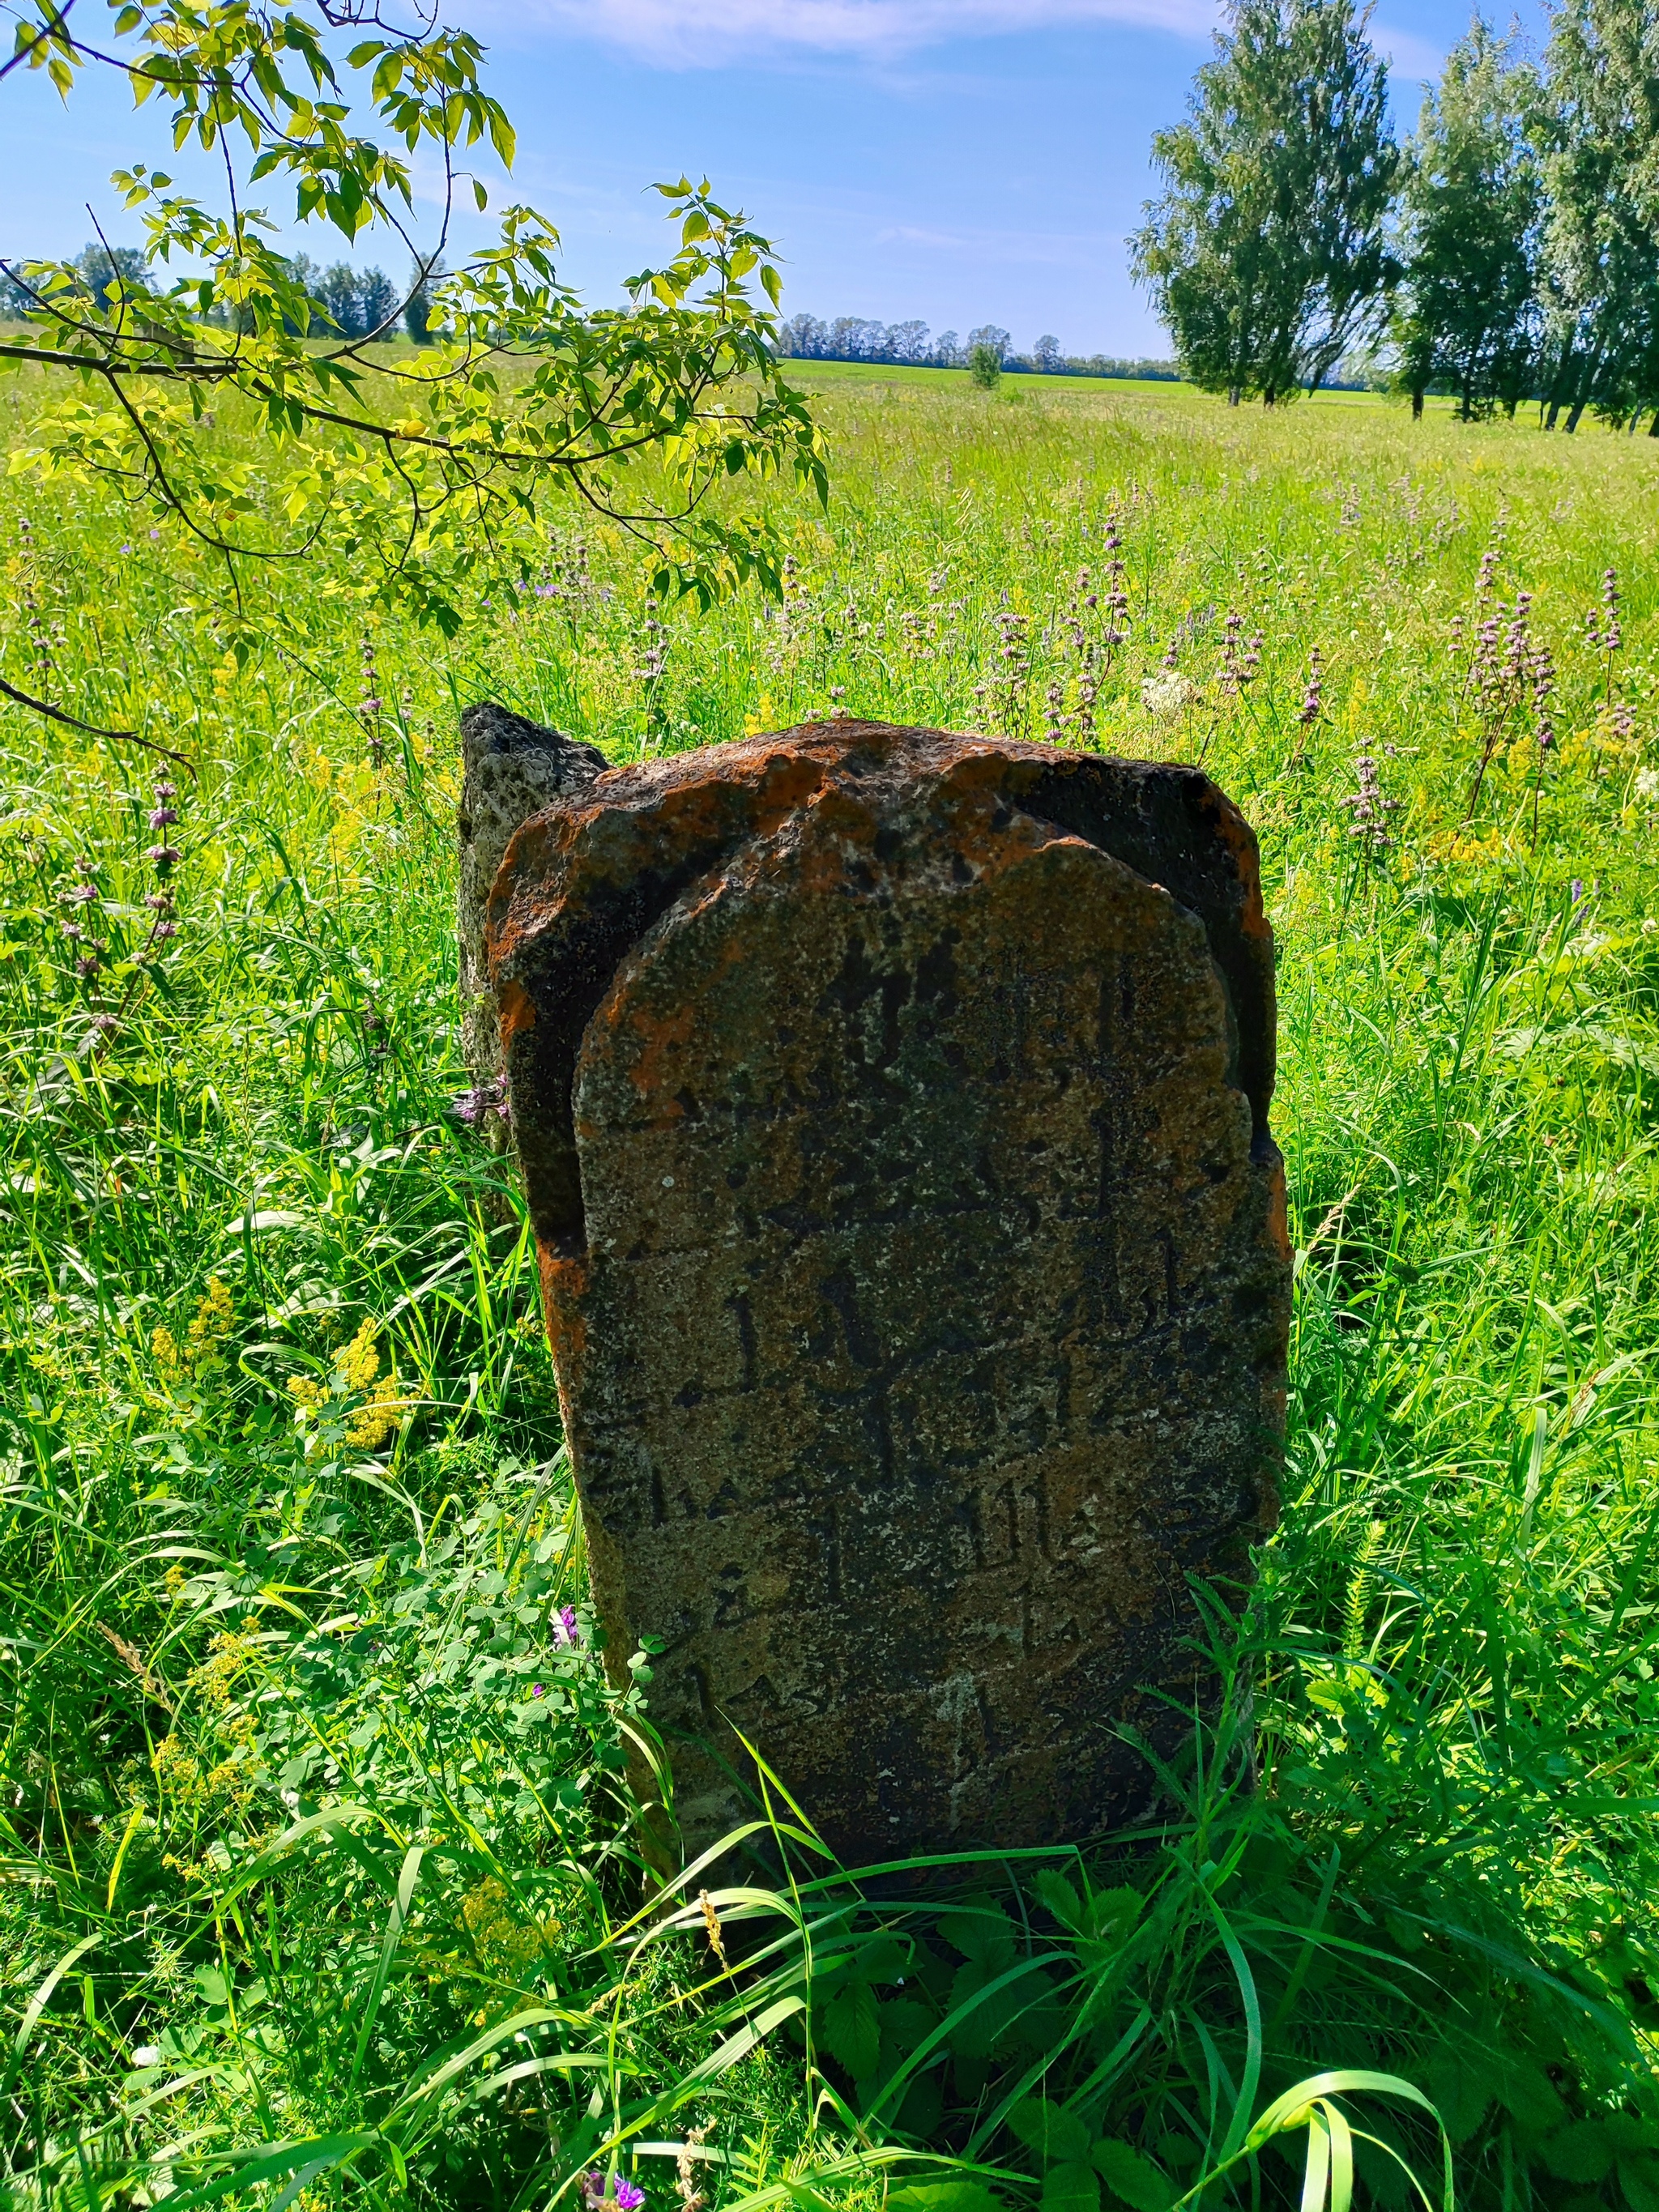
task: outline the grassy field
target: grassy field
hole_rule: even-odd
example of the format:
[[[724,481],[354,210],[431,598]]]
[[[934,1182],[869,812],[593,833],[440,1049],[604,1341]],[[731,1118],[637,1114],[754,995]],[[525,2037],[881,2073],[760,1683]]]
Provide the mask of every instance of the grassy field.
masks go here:
[[[1408,420],[1382,404],[1232,411],[1182,392],[1032,380],[1005,389],[817,368],[838,486],[829,518],[779,501],[792,557],[782,609],[655,610],[629,547],[585,522],[504,557],[453,646],[374,616],[344,568],[272,601],[251,655],[226,647],[211,574],[185,538],[94,490],[1,495],[12,680],[185,755],[187,769],[3,710],[6,1173],[0,1576],[4,1693],[0,1965],[5,2203],[24,2206],[618,2203],[665,2212],[848,2201],[924,2212],[1297,2202],[1307,2152],[1382,2206],[1443,2197],[1441,2122],[1466,2203],[1659,2212],[1658,1490],[1650,1364],[1659,1310],[1656,452],[1646,442]],[[526,1231],[501,1164],[458,1122],[452,903],[458,707],[490,694],[629,758],[848,710],[1204,763],[1257,824],[1281,961],[1281,1092],[1299,1288],[1284,1515],[1241,1631],[1217,1632],[1228,1701],[1169,1779],[1168,1824],[1134,1847],[962,1873],[943,1900],[884,1907],[787,1834],[789,1882],[645,1917],[623,1754],[641,1696],[608,1687],[596,1656]]]

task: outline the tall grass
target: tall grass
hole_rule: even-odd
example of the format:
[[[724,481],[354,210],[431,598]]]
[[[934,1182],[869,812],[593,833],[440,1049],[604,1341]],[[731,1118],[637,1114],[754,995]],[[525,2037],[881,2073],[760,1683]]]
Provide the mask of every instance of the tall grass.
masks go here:
[[[6,2189],[19,2205],[625,2203],[641,2186],[653,2211],[892,2197],[904,2212],[1206,2203],[1444,2198],[1499,2206],[1659,2212],[1656,1877],[1655,1092],[1659,1076],[1653,457],[1611,440],[1407,422],[1382,406],[1244,417],[1185,394],[963,391],[826,376],[839,493],[828,520],[780,506],[793,556],[783,609],[654,610],[627,544],[580,524],[503,554],[453,647],[369,614],[348,571],[273,597],[263,653],[225,647],[191,548],[88,489],[0,521],[21,624],[9,650],[65,707],[185,753],[196,777],[159,763],[4,717],[6,1229],[0,1571],[5,1687],[0,1947]],[[650,1904],[629,1748],[653,1761],[643,1657],[623,1692],[599,1668],[525,1224],[504,1167],[457,1121],[452,906],[456,705],[489,694],[632,758],[846,708],[912,720],[1204,761],[1258,823],[1281,962],[1279,1136],[1289,1164],[1298,1293],[1284,1515],[1240,1629],[1214,1611],[1224,1707],[1168,1772],[1159,1826],[1090,1850],[940,1867],[925,1892],[830,1862],[792,1777],[756,1773],[760,1875],[711,1862]],[[1620,643],[1606,647],[1606,569],[1617,571]]]

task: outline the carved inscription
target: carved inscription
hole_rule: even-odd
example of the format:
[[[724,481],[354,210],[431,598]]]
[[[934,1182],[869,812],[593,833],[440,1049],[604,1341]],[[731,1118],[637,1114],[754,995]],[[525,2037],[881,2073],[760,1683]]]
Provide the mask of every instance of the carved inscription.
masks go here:
[[[1186,899],[1110,849],[1107,816],[1146,798],[1129,764],[1092,763],[1096,834],[1031,793],[1075,757],[860,725],[815,729],[606,777],[520,835],[491,905],[497,990],[532,1011],[508,1036],[514,1115],[543,1243],[549,1317],[599,1602],[619,1658],[645,1633],[661,1638],[653,1712],[675,1741],[679,1814],[689,1842],[705,1843],[742,1816],[740,1735],[756,1746],[849,1859],[1087,1835],[1135,1814],[1151,1771],[1121,1737],[1126,1721],[1167,1742],[1170,1711],[1150,1691],[1191,1694],[1192,1573],[1238,1577],[1272,1510],[1270,1464],[1283,1379],[1287,1273],[1263,1085],[1245,1089],[1243,1032],[1272,1008],[1242,988],[1235,937],[1259,921],[1247,831],[1203,780],[1177,770],[1190,838]],[[570,988],[581,943],[591,949],[585,1002]],[[1235,902],[1195,886],[1201,862]]]

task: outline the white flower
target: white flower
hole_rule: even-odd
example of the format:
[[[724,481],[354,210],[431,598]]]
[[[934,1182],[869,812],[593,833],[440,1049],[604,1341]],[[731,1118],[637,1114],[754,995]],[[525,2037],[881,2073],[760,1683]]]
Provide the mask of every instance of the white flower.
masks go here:
[[[1164,671],[1144,679],[1141,687],[1142,703],[1147,711],[1158,720],[1173,720],[1201,699],[1201,690],[1179,671]]]
[[[161,2055],[158,2047],[151,2045],[144,2045],[135,2049],[132,2053],[132,2064],[135,2069],[143,2069],[159,2064]]]
[[[1638,770],[1634,780],[1634,788],[1637,797],[1644,800],[1652,800],[1659,797],[1659,769],[1649,768]]]

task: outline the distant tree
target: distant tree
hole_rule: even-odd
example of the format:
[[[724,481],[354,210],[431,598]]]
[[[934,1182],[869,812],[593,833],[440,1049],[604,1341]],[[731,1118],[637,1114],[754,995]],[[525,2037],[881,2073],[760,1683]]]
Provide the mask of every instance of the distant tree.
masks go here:
[[[1261,396],[1269,405],[1320,383],[1377,310],[1395,272],[1384,234],[1400,155],[1388,132],[1386,68],[1365,33],[1369,16],[1349,0],[1233,0],[1212,60],[1198,71],[1186,122],[1154,135],[1153,162],[1166,187],[1130,240],[1133,269],[1174,336],[1185,374],[1206,390]]]
[[[889,356],[896,362],[909,364],[925,362],[928,357],[928,325],[921,320],[908,320],[890,325],[887,333]]]
[[[975,386],[987,390],[994,388],[1000,380],[1002,371],[1002,360],[1000,349],[981,339],[971,344],[968,357],[968,366],[971,380]]]
[[[1050,333],[1038,337],[1033,344],[1031,357],[1035,367],[1040,373],[1051,374],[1060,372],[1064,363],[1059,340]]]
[[[1008,331],[998,326],[987,325],[979,327],[968,333],[967,346],[970,361],[976,349],[984,348],[994,352],[999,370],[1008,356],[1012,340]]]
[[[292,284],[305,294],[307,313],[303,317],[292,303],[283,317],[283,326],[288,334],[302,336],[327,329],[327,320],[321,294],[325,274],[307,253],[301,252],[287,258],[287,269]]]
[[[1538,338],[1536,301],[1541,183],[1529,132],[1539,106],[1536,71],[1515,58],[1514,40],[1499,38],[1478,17],[1449,56],[1440,83],[1427,94],[1403,165],[1403,283],[1395,299],[1392,332],[1400,362],[1400,380],[1411,392],[1415,416],[1431,385],[1455,390],[1462,419],[1470,420],[1501,402],[1511,411],[1530,381]]]
[[[337,332],[348,337],[360,337],[368,326],[363,319],[361,285],[357,272],[348,264],[340,261],[321,273],[315,283],[315,295],[327,312],[329,320]]]
[[[397,289],[385,272],[377,267],[372,267],[362,274],[358,295],[363,334],[386,332],[397,318],[400,303]]]
[[[433,295],[436,287],[448,270],[441,253],[427,259],[417,258],[414,262],[403,313],[408,335],[416,345],[432,343]]]
[[[965,365],[964,350],[955,331],[946,331],[941,334],[935,344],[933,356],[934,365],[944,368],[957,368]]]
[[[100,242],[87,244],[73,265],[78,278],[100,313],[106,313],[124,291],[129,295],[153,295],[155,288],[142,250],[128,247],[107,247]]]
[[[1659,410],[1659,8],[1655,0],[1564,0],[1554,17],[1546,61],[1546,94],[1540,127],[1547,205],[1543,251],[1545,315],[1550,351],[1543,386],[1550,428],[1565,408],[1567,431],[1575,430],[1587,404],[1631,425],[1650,405]]]
[[[34,303],[30,289],[21,280],[12,275],[9,270],[0,269],[0,319],[21,319],[28,314]]]
[[[823,325],[815,316],[802,313],[780,322],[777,342],[779,353],[786,357],[804,358],[818,358],[822,349]]]

